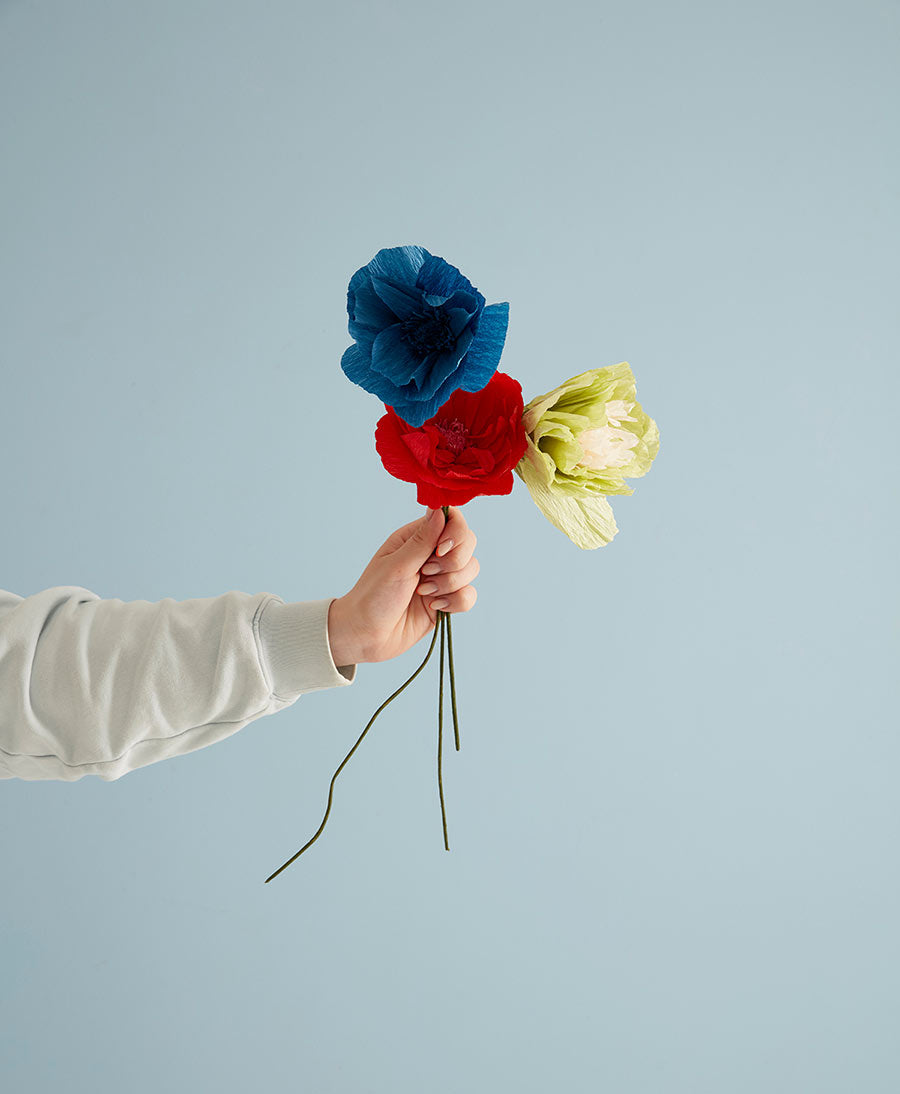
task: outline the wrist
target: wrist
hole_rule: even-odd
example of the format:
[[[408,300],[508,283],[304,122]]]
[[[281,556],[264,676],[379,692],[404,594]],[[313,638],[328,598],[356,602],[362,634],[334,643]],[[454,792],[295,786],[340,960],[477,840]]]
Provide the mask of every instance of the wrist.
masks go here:
[[[335,666],[349,666],[365,662],[365,654],[354,633],[346,596],[333,599],[329,608],[327,625],[330,649]]]

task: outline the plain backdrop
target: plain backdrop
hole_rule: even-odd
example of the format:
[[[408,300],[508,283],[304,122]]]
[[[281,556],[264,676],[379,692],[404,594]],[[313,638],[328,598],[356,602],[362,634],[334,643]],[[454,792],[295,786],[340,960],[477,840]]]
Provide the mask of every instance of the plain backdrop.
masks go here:
[[[491,302],[510,301],[510,328],[501,366],[533,397],[588,368],[628,361],[662,438],[654,469],[613,505],[621,532],[609,547],[583,552],[544,519],[524,487],[466,506],[481,565],[476,608],[453,621],[462,750],[444,752],[450,854],[443,849],[436,775],[437,660],[383,713],[339,779],[331,819],[316,846],[269,886],[262,883],[319,825],[331,774],[379,703],[413,671],[427,647],[359,671],[354,687],[311,694],[216,746],[105,782],[0,784],[0,1083],[12,1094],[280,1090],[319,1094],[595,1094],[892,1094],[900,1087],[897,664],[898,6],[895,0],[722,2],[268,2],[0,1],[0,532],[0,587],[24,596],[61,584],[124,600],[211,597],[233,589],[303,601],[344,594],[390,532],[421,514],[413,487],[387,475],[372,444],[381,403],[342,375],[348,278],[382,247],[414,242],[458,265]]]

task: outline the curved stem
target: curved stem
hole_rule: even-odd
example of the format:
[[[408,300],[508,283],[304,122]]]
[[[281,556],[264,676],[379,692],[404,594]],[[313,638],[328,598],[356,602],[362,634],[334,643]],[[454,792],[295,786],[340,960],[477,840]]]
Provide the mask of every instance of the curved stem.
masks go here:
[[[302,854],[319,836],[323,830],[331,809],[335,782],[340,772],[349,760],[382,710],[411,683],[422,670],[430,658],[438,635],[438,628],[435,624],[432,640],[425,658],[413,674],[393,693],[382,703],[373,715],[358,739],[334,773],[330,784],[326,812],[318,829],[311,839],[294,855],[277,870],[266,879],[266,884],[276,877]]]

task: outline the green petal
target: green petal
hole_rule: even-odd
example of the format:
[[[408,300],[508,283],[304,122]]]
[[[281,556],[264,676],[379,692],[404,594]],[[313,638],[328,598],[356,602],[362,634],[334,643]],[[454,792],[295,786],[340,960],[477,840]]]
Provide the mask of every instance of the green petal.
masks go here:
[[[551,458],[558,469],[567,474],[575,473],[579,463],[583,456],[583,450],[580,444],[574,439],[565,440],[557,438],[545,436],[538,447]]]
[[[581,549],[593,549],[608,544],[618,531],[611,506],[603,495],[581,492],[576,497],[545,485],[535,472],[531,463],[524,458],[515,469],[526,485],[534,501],[549,521],[562,531]]]
[[[515,469],[527,484],[524,472],[527,466],[527,473],[532,481],[548,486],[552,483],[555,471],[555,467],[552,460],[537,448],[530,437],[526,437],[527,445],[525,453]]]

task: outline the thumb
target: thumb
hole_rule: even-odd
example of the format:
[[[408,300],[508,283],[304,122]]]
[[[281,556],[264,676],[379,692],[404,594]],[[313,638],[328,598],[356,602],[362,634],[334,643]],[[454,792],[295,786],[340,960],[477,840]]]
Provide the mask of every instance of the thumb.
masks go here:
[[[403,566],[404,571],[410,575],[416,573],[434,551],[446,523],[442,509],[429,509],[414,532],[398,550],[395,557]]]

